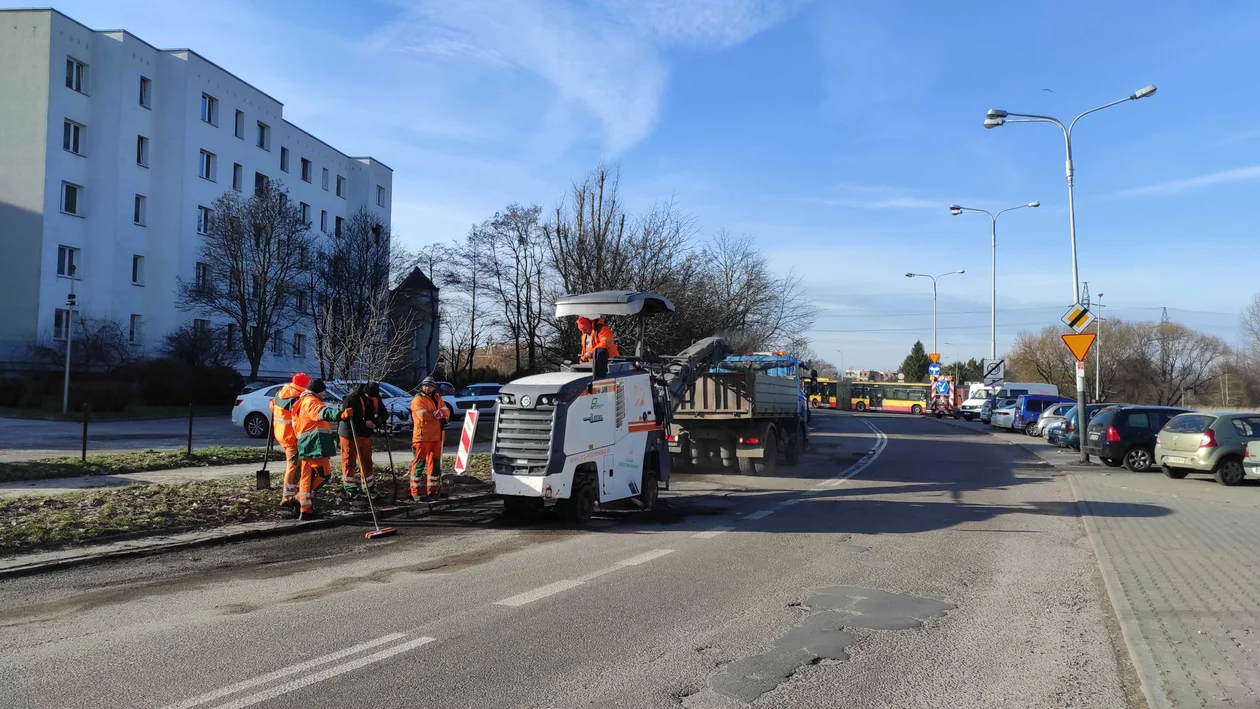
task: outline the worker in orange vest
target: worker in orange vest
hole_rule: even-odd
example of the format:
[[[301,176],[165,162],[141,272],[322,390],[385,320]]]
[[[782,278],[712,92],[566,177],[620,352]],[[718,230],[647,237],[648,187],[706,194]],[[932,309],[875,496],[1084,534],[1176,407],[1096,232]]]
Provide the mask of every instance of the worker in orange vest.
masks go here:
[[[311,381],[305,373],[295,373],[290,383],[285,384],[276,394],[270,404],[272,416],[272,431],[275,441],[284,451],[286,463],[280,508],[296,517],[298,513],[298,503],[296,498],[299,487],[300,465],[297,448],[297,436],[293,428],[292,415],[292,406]]]
[[[610,359],[619,355],[612,330],[599,317],[592,319],[581,315],[577,320],[577,326],[581,334],[581,362],[592,362],[596,349],[606,349]]]
[[[374,432],[385,428],[387,415],[380,393],[379,386],[375,381],[352,387],[342,402],[343,408],[351,414],[350,418],[341,421],[338,428],[341,456],[343,489],[353,504],[367,506],[365,495],[374,495],[374,468],[372,458],[372,437]],[[362,468],[362,481],[358,471]]]
[[[410,473],[410,489],[413,498],[436,495],[439,491],[443,435],[443,428],[449,415],[448,411],[432,377],[426,377],[422,382],[421,391],[412,401],[411,408],[413,423],[413,445],[414,457]],[[424,461],[424,478],[420,477],[420,465]]]
[[[297,438],[298,455],[301,461],[301,474],[297,498],[300,508],[299,520],[313,519],[317,517],[313,505],[313,493],[331,477],[330,458],[337,450],[331,423],[341,418],[349,418],[350,412],[335,406],[327,406],[321,397],[326,391],[326,386],[322,378],[311,381],[293,406],[293,425]]]

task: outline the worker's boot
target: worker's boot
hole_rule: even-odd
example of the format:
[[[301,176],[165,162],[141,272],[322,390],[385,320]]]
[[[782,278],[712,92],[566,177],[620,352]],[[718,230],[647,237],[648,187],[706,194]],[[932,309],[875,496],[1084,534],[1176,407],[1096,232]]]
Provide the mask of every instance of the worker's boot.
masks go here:
[[[281,502],[279,506],[280,513],[284,518],[294,519],[298,517],[300,513],[300,505],[296,499],[297,498],[291,498]]]
[[[300,511],[296,520],[300,522],[320,519],[323,517],[319,513],[312,509],[311,511]]]

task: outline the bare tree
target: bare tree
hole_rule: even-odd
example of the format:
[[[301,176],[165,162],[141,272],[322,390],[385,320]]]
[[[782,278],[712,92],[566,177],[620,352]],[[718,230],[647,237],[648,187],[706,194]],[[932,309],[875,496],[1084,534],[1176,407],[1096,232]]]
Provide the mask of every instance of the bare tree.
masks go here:
[[[74,317],[71,352],[71,364],[76,371],[98,371],[108,375],[137,360],[136,348],[130,343],[128,333],[121,324],[112,319],[95,317],[88,313]],[[30,347],[30,359],[44,363],[51,368],[60,368],[65,363],[65,341],[46,337]]]
[[[235,357],[231,354],[225,330],[208,327],[198,327],[193,322],[181,326],[164,337],[160,353],[164,357],[185,363],[191,367],[199,369],[207,369],[220,366],[231,366],[235,361]]]
[[[192,281],[179,280],[178,303],[182,309],[226,318],[237,326],[242,334],[242,350],[250,366],[249,379],[256,380],[262,359],[274,334],[294,325],[301,319],[297,299],[313,246],[308,224],[278,181],[261,186],[252,197],[243,200],[233,191],[226,192],[216,200],[206,226],[196,275]]]
[[[1244,337],[1250,351],[1254,352],[1260,352],[1260,294],[1259,292],[1243,310],[1241,316],[1241,325]]]
[[[1202,391],[1219,376],[1221,365],[1229,354],[1229,348],[1221,338],[1196,331],[1178,323],[1159,323],[1146,327],[1145,354],[1142,371],[1149,374],[1152,402],[1159,405],[1172,405],[1181,403],[1186,393]]]
[[[411,354],[415,338],[414,320],[406,316],[400,317],[394,313],[389,295],[384,293],[376,295],[361,303],[359,319],[351,319],[339,315],[336,308],[326,310],[323,330],[327,336],[321,340],[322,351],[315,352],[322,362],[335,363],[337,375],[347,380],[358,381],[380,380],[400,368]]]
[[[484,246],[478,252],[478,267],[484,274],[485,291],[498,307],[503,317],[502,330],[513,341],[516,371],[534,370],[538,362],[538,340],[545,312],[543,299],[546,257],[542,226],[540,222],[541,207],[512,204],[474,229]]]
[[[482,269],[489,246],[486,236],[473,227],[464,239],[453,243],[439,272],[440,284],[452,293],[439,308],[440,317],[447,325],[445,329],[448,334],[447,361],[452,370],[451,376],[456,379],[458,373],[472,371],[476,350],[486,342],[492,329],[492,323],[485,313],[490,304]]]

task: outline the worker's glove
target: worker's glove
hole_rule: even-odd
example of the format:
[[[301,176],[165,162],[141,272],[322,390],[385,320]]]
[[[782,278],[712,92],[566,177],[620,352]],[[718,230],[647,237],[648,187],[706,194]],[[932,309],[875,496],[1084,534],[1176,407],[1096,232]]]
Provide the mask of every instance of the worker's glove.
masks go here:
[[[348,420],[352,418],[353,414],[353,409],[345,409],[340,413],[339,418],[343,420]]]
[[[449,415],[447,410],[444,407],[437,410],[434,414],[436,418],[441,419],[446,419]]]

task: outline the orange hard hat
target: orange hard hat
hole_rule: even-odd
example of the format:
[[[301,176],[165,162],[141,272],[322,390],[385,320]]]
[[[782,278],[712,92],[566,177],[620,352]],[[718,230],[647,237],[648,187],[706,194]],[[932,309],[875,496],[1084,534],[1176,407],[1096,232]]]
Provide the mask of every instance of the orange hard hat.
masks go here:
[[[292,383],[296,386],[303,389],[307,388],[310,381],[309,376],[304,373],[298,372],[292,378]]]
[[[577,319],[577,327],[582,330],[586,330],[592,328],[592,320],[585,316],[579,316]]]

